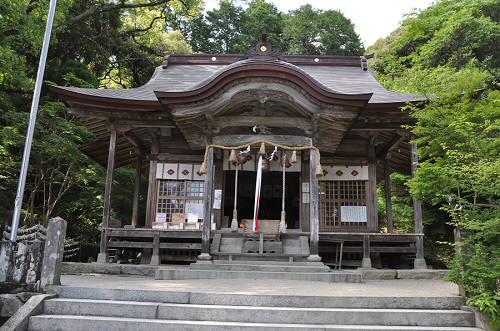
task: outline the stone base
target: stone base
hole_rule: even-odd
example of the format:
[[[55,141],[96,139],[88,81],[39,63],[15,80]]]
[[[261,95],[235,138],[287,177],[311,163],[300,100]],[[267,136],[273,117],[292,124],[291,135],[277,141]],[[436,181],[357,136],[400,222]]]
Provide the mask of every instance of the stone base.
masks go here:
[[[233,218],[231,222],[231,231],[234,232],[238,231],[238,222],[237,220]]]
[[[150,263],[152,265],[159,265],[160,263],[160,259],[159,255],[152,255]]]
[[[196,263],[212,263],[212,256],[210,254],[206,253],[200,253],[202,254],[198,255]]]
[[[425,259],[415,259],[414,262],[414,269],[427,269],[427,267]]]
[[[307,257],[307,261],[310,262],[320,262],[322,260],[320,256],[316,254],[317,255],[310,255]]]
[[[362,264],[361,268],[366,269],[371,269],[372,267],[371,259],[369,258],[363,258],[362,260]]]
[[[98,263],[107,263],[108,261],[108,254],[106,253],[98,253],[97,262]]]

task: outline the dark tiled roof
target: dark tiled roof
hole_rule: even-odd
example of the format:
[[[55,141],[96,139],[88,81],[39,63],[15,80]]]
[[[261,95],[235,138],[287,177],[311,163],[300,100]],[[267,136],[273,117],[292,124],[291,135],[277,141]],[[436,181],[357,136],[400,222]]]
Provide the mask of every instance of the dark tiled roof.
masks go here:
[[[206,84],[221,73],[233,67],[254,63],[252,60],[242,60],[229,64],[203,64],[193,63],[179,64],[175,63],[157,67],[150,81],[138,88],[122,89],[92,89],[69,87],[58,87],[58,88],[84,95],[123,100],[157,101],[154,91],[165,92],[181,92],[193,90]],[[305,64],[299,64],[295,65],[284,61],[275,61],[279,64],[294,68],[310,76],[322,87],[335,93],[348,94],[357,94],[374,93],[369,102],[370,104],[401,103],[409,101],[418,101],[423,99],[410,94],[398,93],[386,90],[376,79],[370,70],[362,70],[360,66]]]

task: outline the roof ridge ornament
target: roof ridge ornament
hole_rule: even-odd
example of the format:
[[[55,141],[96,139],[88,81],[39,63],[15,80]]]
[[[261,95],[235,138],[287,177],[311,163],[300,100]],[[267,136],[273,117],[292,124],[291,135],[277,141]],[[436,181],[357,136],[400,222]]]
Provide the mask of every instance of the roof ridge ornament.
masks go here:
[[[271,60],[279,60],[282,54],[277,50],[273,49],[271,43],[267,39],[268,33],[266,27],[263,27],[261,34],[261,41],[258,42],[255,47],[249,50],[246,55],[248,59]]]

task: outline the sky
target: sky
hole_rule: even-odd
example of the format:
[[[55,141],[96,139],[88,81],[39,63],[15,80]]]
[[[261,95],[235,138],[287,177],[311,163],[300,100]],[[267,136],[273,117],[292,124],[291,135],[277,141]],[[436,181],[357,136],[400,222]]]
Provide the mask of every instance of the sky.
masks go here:
[[[330,9],[339,10],[354,23],[356,31],[359,35],[365,47],[371,46],[377,39],[386,37],[394,30],[398,27],[404,15],[411,12],[415,9],[424,9],[433,3],[435,0],[317,0],[313,1],[301,0],[266,0],[275,4],[280,11],[285,12],[295,9],[305,4],[310,3],[316,8],[325,10]],[[217,6],[219,0],[206,0],[206,10],[210,10]]]

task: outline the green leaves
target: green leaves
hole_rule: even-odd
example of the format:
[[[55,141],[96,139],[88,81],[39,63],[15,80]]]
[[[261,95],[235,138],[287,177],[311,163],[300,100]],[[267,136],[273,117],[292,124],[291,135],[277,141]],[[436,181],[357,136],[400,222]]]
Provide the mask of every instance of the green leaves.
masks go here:
[[[254,0],[249,2],[247,7],[242,7],[231,1],[223,0],[219,2],[219,7],[199,16],[190,22],[186,22],[184,30],[187,34],[194,51],[209,53],[246,53],[260,40],[262,28],[266,28],[268,33],[268,39],[275,48],[289,54],[348,55],[360,55],[363,50],[359,37],[355,32],[353,23],[338,11],[332,10],[323,11],[314,8],[310,5],[306,5],[285,14],[280,12],[274,5],[263,0]]]

